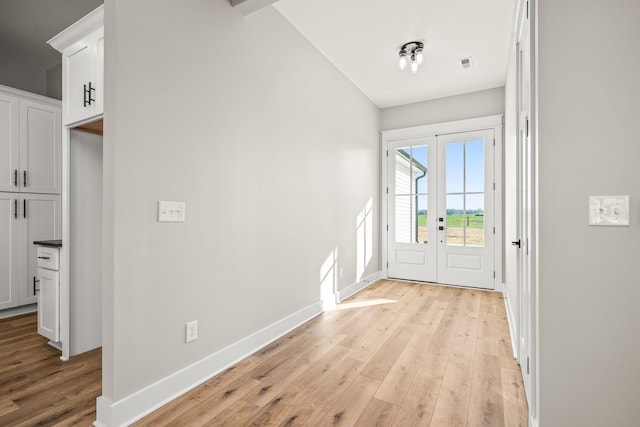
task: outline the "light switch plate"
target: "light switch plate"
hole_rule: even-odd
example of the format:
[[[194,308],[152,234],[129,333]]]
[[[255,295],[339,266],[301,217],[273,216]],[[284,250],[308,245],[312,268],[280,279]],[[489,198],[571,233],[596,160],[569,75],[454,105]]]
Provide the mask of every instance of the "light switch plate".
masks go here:
[[[167,201],[158,201],[158,222],[185,222],[185,202]]]
[[[616,196],[589,196],[589,225],[608,226],[629,226],[629,195],[620,195]]]

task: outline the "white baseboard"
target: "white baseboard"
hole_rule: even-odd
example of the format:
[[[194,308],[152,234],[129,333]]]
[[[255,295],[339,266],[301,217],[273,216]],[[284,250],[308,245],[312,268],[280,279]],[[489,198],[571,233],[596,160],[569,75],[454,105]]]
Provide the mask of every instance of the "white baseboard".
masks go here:
[[[512,351],[515,359],[518,360],[519,357],[518,352],[518,344],[516,330],[516,326],[514,314],[511,308],[511,300],[507,297],[506,293],[503,293],[505,306],[510,334],[512,346]]]
[[[35,312],[37,311],[37,304],[32,304],[28,305],[22,306],[3,310],[0,310],[0,319],[12,317],[24,314]]]
[[[340,302],[371,285],[377,281],[381,279],[381,273],[382,272],[378,271],[365,277],[359,281],[349,285],[337,293],[337,301]]]
[[[209,379],[268,344],[304,323],[322,313],[322,305],[319,301],[306,307],[203,359],[123,399],[116,402],[111,402],[101,396],[97,400],[97,418],[93,426],[100,427],[106,427],[127,426]]]

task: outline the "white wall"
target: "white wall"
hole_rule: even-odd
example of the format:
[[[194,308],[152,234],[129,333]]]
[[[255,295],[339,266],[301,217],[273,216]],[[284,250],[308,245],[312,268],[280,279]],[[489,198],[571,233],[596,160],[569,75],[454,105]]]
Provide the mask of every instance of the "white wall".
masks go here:
[[[245,18],[229,6],[228,0],[150,1],[106,0],[105,5],[105,68],[104,239],[104,340],[103,396],[110,402],[118,401],[298,310],[319,301],[321,276],[326,259],[337,258],[337,268],[330,272],[340,290],[354,281],[364,259],[363,276],[378,271],[379,110],[271,7]],[[186,201],[186,223],[157,223],[157,200]],[[184,344],[185,321],[199,320],[199,340]],[[359,218],[369,205],[370,233],[357,242]],[[336,277],[340,267],[344,268],[344,278]]]
[[[386,130],[397,129],[416,126],[495,115],[504,114],[505,108],[505,87],[499,87],[460,95],[381,109],[380,118],[380,130]]]
[[[70,217],[71,221],[70,236],[70,269],[69,273],[70,293],[70,354],[75,355],[101,346],[102,318],[101,278],[102,244],[102,153],[103,145],[102,136],[79,131],[71,131],[70,142]]]
[[[640,308],[640,285],[638,277],[640,230],[640,146],[637,135],[637,125],[640,114],[640,56],[635,54],[640,36],[640,3],[632,0],[617,0],[606,2],[598,0],[538,0],[538,124],[539,296],[540,426],[638,426],[638,388],[640,384]],[[587,225],[588,195],[626,194],[631,196],[631,227],[591,227]]]

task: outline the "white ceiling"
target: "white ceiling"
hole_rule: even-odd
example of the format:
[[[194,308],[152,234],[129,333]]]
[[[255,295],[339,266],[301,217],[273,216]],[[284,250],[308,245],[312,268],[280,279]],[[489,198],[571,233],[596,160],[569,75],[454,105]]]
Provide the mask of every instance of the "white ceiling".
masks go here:
[[[514,18],[516,0],[279,0],[274,6],[287,19],[342,72],[378,106],[382,108],[504,86],[509,48]],[[398,69],[398,53],[402,44],[415,40],[424,42],[424,62],[416,74]],[[472,67],[466,70],[461,67],[459,58],[472,56]]]
[[[46,44],[49,39],[103,3],[103,0],[0,0],[0,58],[7,58],[36,67],[47,68],[57,64],[61,61],[60,53]]]

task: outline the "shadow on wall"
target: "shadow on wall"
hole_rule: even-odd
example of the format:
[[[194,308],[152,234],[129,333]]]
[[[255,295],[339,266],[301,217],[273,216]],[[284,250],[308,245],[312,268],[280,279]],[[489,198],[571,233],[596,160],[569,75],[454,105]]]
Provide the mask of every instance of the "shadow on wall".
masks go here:
[[[337,283],[338,248],[337,247],[330,252],[330,253],[323,263],[320,269],[320,295],[324,311],[336,305]]]

